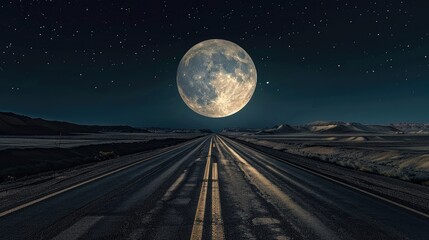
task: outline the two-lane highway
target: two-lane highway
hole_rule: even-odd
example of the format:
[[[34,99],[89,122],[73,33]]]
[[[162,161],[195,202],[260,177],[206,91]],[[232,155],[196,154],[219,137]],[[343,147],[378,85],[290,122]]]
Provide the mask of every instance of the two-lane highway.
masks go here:
[[[0,212],[0,239],[429,239],[429,219],[426,213],[355,187],[337,179],[331,178],[260,151],[223,136],[214,135],[194,140],[114,170],[80,182]]]

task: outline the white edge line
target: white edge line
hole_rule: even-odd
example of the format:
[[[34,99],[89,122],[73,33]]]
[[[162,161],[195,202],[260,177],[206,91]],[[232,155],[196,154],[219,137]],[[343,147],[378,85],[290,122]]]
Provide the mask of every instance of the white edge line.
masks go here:
[[[305,168],[281,158],[263,152],[256,149],[255,149],[248,147],[252,150],[268,156],[270,157],[281,161],[292,166],[313,174],[323,178],[334,182],[347,187],[366,194],[394,205],[412,212],[427,218],[429,218],[429,214],[424,213],[412,208],[383,197],[378,195],[359,188],[348,184],[337,180],[319,173],[315,171]]]
[[[98,176],[94,178],[85,181],[53,193],[47,195],[37,199],[31,201],[21,205],[8,210],[4,211],[0,213],[0,218],[10,214],[17,211],[25,208],[30,206],[48,199],[63,193],[69,191],[97,180],[113,174],[129,168],[139,164],[141,163],[166,154],[170,152],[191,144],[198,140],[198,139],[195,140],[188,143],[169,150],[149,157],[138,161],[120,168],[114,170]]]

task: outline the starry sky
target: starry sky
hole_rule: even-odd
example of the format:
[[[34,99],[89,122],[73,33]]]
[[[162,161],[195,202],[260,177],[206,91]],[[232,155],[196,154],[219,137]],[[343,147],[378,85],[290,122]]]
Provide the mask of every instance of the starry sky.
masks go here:
[[[0,111],[9,111],[30,116],[89,124],[127,124],[139,127],[155,126],[181,128],[265,127],[281,123],[299,124],[319,120],[334,120],[381,124],[397,122],[429,122],[429,4],[428,0],[354,1],[343,0],[321,1],[298,0],[291,1],[111,1],[13,0],[0,2]],[[189,48],[201,41],[212,38],[225,39],[236,43],[246,50],[252,58],[258,71],[258,84],[252,99],[246,107],[235,115],[221,119],[211,119],[196,114],[185,105],[177,91],[176,74],[179,61]]]

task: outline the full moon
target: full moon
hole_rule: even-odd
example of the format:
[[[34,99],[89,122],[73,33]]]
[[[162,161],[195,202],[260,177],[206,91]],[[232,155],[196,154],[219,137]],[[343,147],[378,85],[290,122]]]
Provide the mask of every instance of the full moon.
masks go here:
[[[177,86],[181,97],[188,107],[197,113],[206,117],[219,118],[229,116],[234,114],[241,110],[250,100],[255,90],[257,82],[257,74],[255,66],[251,58],[246,51],[236,44],[229,41],[218,39],[211,39],[199,43],[194,46],[184,55],[179,64],[177,74]]]

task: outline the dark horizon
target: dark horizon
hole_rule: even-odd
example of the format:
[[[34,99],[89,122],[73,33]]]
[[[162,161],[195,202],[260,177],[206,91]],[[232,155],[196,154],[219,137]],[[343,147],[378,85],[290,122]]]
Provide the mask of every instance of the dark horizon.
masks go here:
[[[108,123],[86,122],[78,122],[70,121],[62,119],[48,118],[38,116],[30,115],[8,111],[0,111],[0,113],[10,113],[36,119],[39,118],[44,120],[53,121],[64,122],[82,125],[99,126],[129,126],[135,128],[158,128],[181,129],[209,129],[215,132],[219,132],[224,129],[230,128],[255,129],[266,129],[278,126],[278,125],[285,124],[292,126],[303,126],[314,123],[318,122],[341,123],[339,122],[350,123],[355,123],[367,125],[376,125],[387,126],[397,124],[429,124],[429,122],[406,122],[404,121],[400,122],[380,123],[362,122],[352,121],[330,120],[318,120],[306,122],[298,123],[283,122],[273,123],[272,125],[260,126],[252,127],[254,126],[243,126],[239,125],[233,126],[234,125],[228,126],[224,126],[219,128],[201,127],[202,128],[194,127],[186,127],[164,126],[140,126],[124,123]]]

